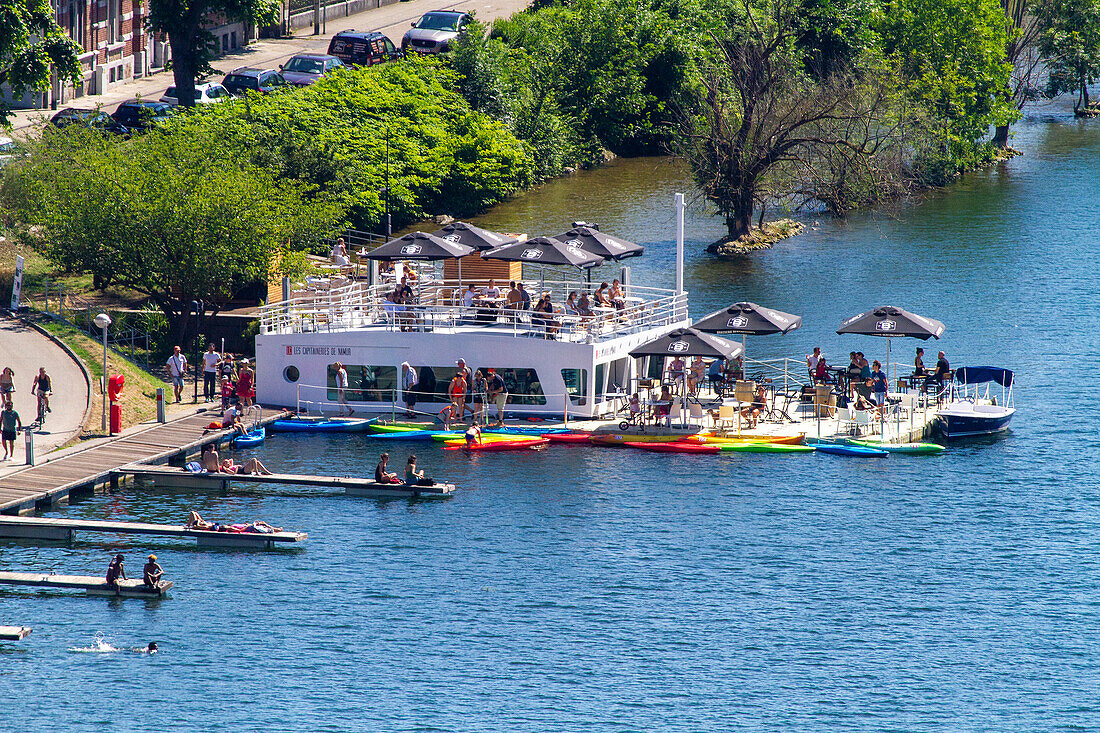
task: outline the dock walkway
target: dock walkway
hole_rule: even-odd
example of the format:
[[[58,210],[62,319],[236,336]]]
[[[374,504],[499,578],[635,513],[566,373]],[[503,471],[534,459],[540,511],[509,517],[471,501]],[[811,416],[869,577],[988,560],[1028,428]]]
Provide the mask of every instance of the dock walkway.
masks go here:
[[[29,627],[17,626],[0,626],[0,640],[16,641],[21,640],[30,634],[33,630]]]
[[[154,598],[163,596],[174,584],[170,581],[162,581],[156,590],[145,586],[141,580],[132,579],[126,580],[119,580],[117,588],[109,587],[105,578],[92,576],[55,575],[40,573],[15,572],[0,572],[0,584],[7,585],[32,586],[70,590],[83,590],[90,595]]]
[[[273,543],[297,543],[309,537],[306,533],[294,532],[257,533],[253,532],[225,532],[191,529],[182,526],[132,522],[12,516],[0,516],[0,538],[13,539],[39,539],[71,542],[74,531],[152,535],[197,539],[199,545],[216,546],[273,547]]]
[[[150,462],[169,461],[199,450],[204,444],[225,442],[232,436],[230,431],[212,430],[204,435],[209,423],[220,418],[213,412],[200,412],[162,424],[157,424],[101,442],[84,449],[53,458],[48,457],[43,463],[0,477],[0,514],[19,514],[50,506],[74,493],[90,493],[96,485],[111,481],[116,467],[137,461]],[[284,415],[286,411],[263,409],[260,418],[261,424],[267,424]]]

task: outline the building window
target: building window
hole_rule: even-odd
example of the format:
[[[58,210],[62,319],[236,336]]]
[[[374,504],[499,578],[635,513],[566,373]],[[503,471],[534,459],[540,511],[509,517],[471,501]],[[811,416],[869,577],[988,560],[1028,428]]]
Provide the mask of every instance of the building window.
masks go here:
[[[344,367],[348,376],[347,400],[351,401],[364,402],[390,402],[396,399],[397,379],[397,368],[392,366],[379,366],[346,364]],[[327,371],[328,400],[333,401],[337,400],[336,383],[336,370],[334,365],[329,365]]]
[[[587,383],[587,370],[583,369],[563,369],[561,372],[567,393],[571,404],[575,406],[587,405],[588,384]]]

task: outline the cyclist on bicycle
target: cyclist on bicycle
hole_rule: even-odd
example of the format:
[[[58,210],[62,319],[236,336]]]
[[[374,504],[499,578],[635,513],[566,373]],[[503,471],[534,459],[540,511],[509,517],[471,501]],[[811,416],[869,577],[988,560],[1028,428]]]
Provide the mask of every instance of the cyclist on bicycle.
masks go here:
[[[51,412],[49,405],[49,396],[52,392],[52,383],[50,378],[46,372],[45,367],[40,367],[39,373],[35,378],[33,383],[31,393],[38,396],[39,412],[39,419],[43,419],[46,413]]]

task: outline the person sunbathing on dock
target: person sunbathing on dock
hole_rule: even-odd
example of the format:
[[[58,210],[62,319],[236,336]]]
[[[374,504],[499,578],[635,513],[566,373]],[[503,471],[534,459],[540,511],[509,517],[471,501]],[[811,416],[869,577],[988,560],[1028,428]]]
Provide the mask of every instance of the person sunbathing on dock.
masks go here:
[[[209,531],[213,530],[217,525],[211,522],[205,521],[197,511],[191,511],[187,522],[184,527],[188,529],[205,530]]]
[[[232,458],[223,459],[219,467],[219,472],[228,474],[247,475],[270,475],[273,473],[256,458],[254,457],[242,464],[236,464]]]

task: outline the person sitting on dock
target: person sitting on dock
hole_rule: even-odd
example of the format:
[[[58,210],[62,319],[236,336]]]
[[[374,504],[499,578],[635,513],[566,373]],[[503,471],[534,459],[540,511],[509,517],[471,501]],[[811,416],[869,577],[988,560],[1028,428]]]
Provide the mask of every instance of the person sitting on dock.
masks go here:
[[[272,475],[273,472],[268,469],[257,458],[253,457],[241,464],[236,464],[232,458],[223,459],[219,467],[219,472],[224,473],[242,475]]]
[[[482,442],[482,432],[478,421],[475,417],[470,427],[465,431],[465,438],[467,447],[474,445],[480,445]]]
[[[410,485],[430,486],[435,484],[433,479],[426,477],[423,471],[417,469],[416,460],[416,455],[410,455],[407,461],[405,472],[405,484]]]
[[[934,371],[926,380],[926,390],[930,385],[935,384],[937,388],[937,398],[939,398],[944,389],[944,386],[950,372],[950,366],[944,351],[939,351],[936,367]]]
[[[127,579],[124,569],[123,559],[123,555],[119,552],[110,563],[106,573],[106,583],[109,588],[118,589],[118,579]]]
[[[247,435],[248,432],[241,419],[241,409],[238,405],[233,405],[228,408],[223,415],[222,428],[228,430],[232,430],[241,436]]]
[[[755,429],[761,416],[765,414],[767,410],[767,394],[765,384],[759,384],[756,389],[752,402],[742,410],[742,417],[749,420],[749,429]]]
[[[163,572],[162,568],[157,562],[157,558],[155,554],[149,554],[147,562],[143,568],[143,583],[145,587],[151,590],[158,590]]]
[[[379,462],[376,466],[375,477],[375,483],[390,484],[401,483],[397,475],[386,470],[389,458],[389,453],[385,452],[381,454]]]

